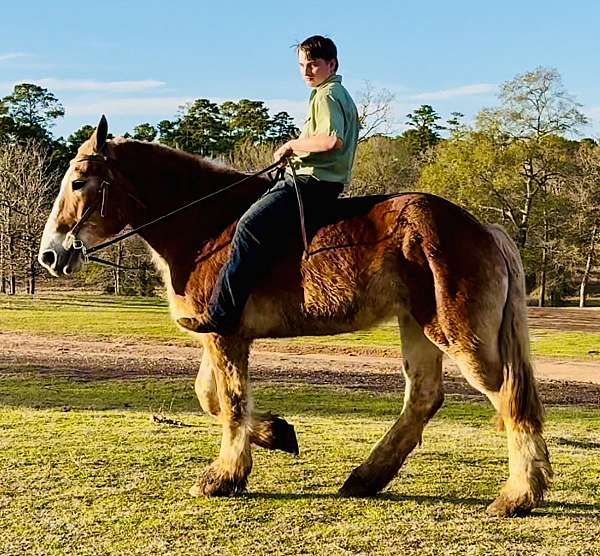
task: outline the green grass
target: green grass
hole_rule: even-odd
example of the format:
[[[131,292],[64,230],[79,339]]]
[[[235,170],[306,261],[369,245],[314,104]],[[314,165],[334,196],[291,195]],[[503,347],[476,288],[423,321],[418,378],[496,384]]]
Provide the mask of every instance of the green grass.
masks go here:
[[[595,333],[568,331],[563,332],[546,330],[532,329],[530,333],[532,349],[533,354],[542,356],[561,357],[569,357],[588,358],[600,360],[600,333]]]
[[[193,344],[189,336],[178,331],[169,317],[166,301],[155,298],[126,298],[107,295],[94,295],[73,293],[68,295],[12,296],[0,295],[0,331],[11,331],[73,336],[133,338],[144,341]],[[532,333],[532,350],[535,355],[547,356],[600,359],[600,333],[550,331],[534,329]],[[285,340],[301,344],[328,345],[348,347],[400,348],[397,326],[393,323],[387,323],[373,329],[334,336],[308,337]]]
[[[199,415],[190,380],[117,380],[86,382],[48,378],[32,368],[17,375],[5,369],[0,375],[0,554],[146,555],[157,554],[502,554],[600,554],[600,457],[600,411],[592,409],[549,408],[547,434],[556,474],[547,505],[525,519],[495,519],[485,516],[485,506],[494,498],[507,474],[505,437],[490,425],[492,414],[489,405],[449,400],[426,429],[421,447],[417,448],[389,489],[379,497],[357,500],[337,498],[336,491],[350,470],[366,457],[373,444],[400,413],[400,398],[324,387],[262,387],[255,391],[258,406],[284,414],[297,428],[301,451],[299,458],[256,449],[248,494],[232,499],[192,499],[186,494],[198,471],[217,454],[220,430],[209,418]],[[192,426],[181,428],[153,423],[150,416],[158,411]]]
[[[4,330],[49,334],[106,337],[132,337],[147,340],[156,340],[163,341],[176,339],[185,340],[190,338],[177,330],[169,316],[166,302],[157,298],[120,297],[107,295],[89,295],[76,293],[69,295],[12,296],[0,295],[0,328]]]

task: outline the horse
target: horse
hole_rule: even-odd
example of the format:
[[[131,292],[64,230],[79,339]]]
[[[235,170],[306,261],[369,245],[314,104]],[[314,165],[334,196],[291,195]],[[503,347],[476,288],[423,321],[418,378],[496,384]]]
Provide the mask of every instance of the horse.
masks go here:
[[[238,330],[232,335],[190,333],[204,346],[195,388],[202,409],[223,424],[219,456],[203,470],[189,492],[194,496],[233,495],[244,491],[252,466],[252,445],[298,453],[294,427],[277,415],[253,411],[248,376],[249,348],[256,338],[335,334],[367,328],[389,318],[398,318],[406,389],[402,409],[396,422],[375,445],[366,460],[351,472],[339,491],[342,496],[372,496],[394,479],[408,455],[421,441],[423,428],[443,404],[442,354],[454,361],[470,385],[487,397],[499,415],[508,439],[509,476],[497,497],[486,509],[494,516],[522,516],[541,504],[553,474],[543,433],[544,412],[534,378],[530,357],[523,267],[517,247],[500,225],[483,225],[465,210],[437,195],[410,193],[338,199],[332,206],[327,221],[311,235],[308,257],[293,239],[275,260],[265,278],[255,287],[245,307]],[[226,165],[158,144],[120,138],[107,140],[108,124],[104,115],[90,138],[81,145],[64,176],[41,238],[39,261],[53,276],[69,275],[81,269],[86,257],[67,240],[76,223],[77,237],[88,248],[115,236],[128,226],[136,227],[246,176]],[[234,187],[166,220],[140,231],[164,280],[172,319],[200,315],[207,305],[218,272],[227,259],[237,219],[271,185],[267,176],[251,176],[243,186]]]

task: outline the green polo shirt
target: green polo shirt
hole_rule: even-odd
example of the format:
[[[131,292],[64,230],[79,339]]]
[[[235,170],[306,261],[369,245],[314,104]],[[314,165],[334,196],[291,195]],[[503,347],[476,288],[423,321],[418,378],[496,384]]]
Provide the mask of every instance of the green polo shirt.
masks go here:
[[[343,142],[343,146],[339,149],[327,152],[315,153],[300,153],[294,158],[297,174],[311,175],[320,180],[347,184],[350,180],[358,139],[359,126],[357,109],[350,95],[341,83],[342,77],[334,74],[317,87],[312,90],[309,103],[308,113],[300,137],[304,138],[316,135],[326,135],[339,137]]]

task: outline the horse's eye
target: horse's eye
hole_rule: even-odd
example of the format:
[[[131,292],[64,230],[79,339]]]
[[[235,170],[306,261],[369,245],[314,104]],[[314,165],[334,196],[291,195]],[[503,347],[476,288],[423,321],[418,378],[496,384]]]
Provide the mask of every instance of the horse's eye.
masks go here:
[[[78,190],[82,188],[83,188],[86,183],[86,180],[78,179],[80,180],[74,180],[72,183],[72,187],[74,191]]]

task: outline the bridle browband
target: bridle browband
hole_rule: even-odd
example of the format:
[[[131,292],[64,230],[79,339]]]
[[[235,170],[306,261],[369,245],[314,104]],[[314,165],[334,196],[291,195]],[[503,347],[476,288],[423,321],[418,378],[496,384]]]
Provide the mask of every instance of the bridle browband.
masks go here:
[[[81,251],[85,263],[92,261],[127,270],[135,270],[92,256],[92,254],[105,249],[130,237],[194,206],[205,200],[218,195],[242,183],[259,176],[279,167],[279,171],[283,171],[286,164],[290,167],[299,205],[302,236],[306,252],[308,253],[308,247],[304,222],[304,213],[301,196],[297,185],[296,174],[288,155],[274,163],[227,186],[195,200],[113,238],[90,248],[86,247],[82,240],[77,238],[77,234],[84,224],[100,206],[100,217],[105,217],[106,201],[108,187],[112,184],[107,180],[103,180],[100,185],[100,196],[91,205],[87,207],[82,216],[67,233],[63,242],[63,247],[67,250]],[[104,155],[87,155],[76,160],[76,162],[90,161],[103,163],[109,166],[110,159]],[[145,204],[128,191],[128,196],[132,197],[136,202],[145,208]]]

